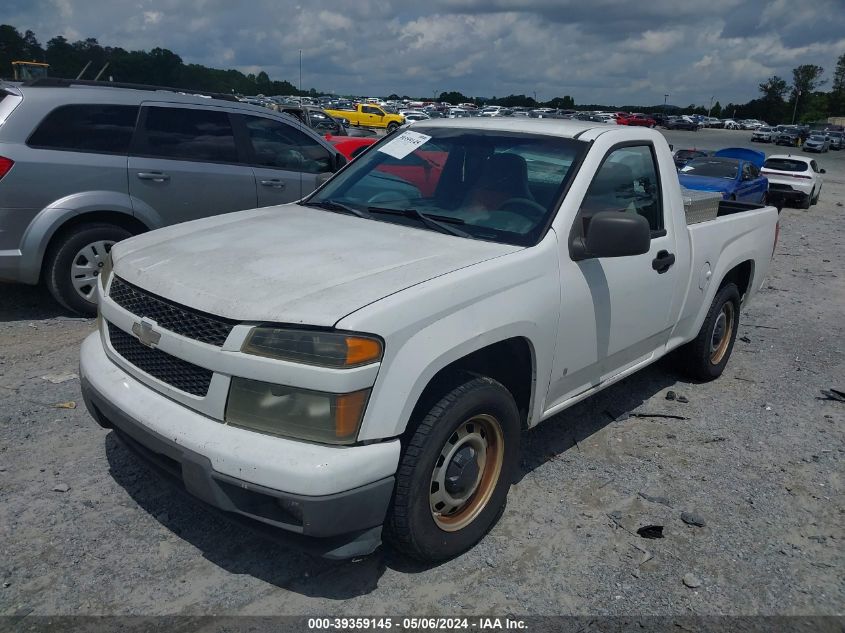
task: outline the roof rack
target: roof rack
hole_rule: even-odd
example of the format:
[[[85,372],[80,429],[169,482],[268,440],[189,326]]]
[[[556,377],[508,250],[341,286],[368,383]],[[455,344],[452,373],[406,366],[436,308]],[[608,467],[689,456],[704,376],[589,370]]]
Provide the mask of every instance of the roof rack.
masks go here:
[[[46,77],[41,77],[22,85],[29,87],[58,87],[87,86],[129,89],[151,91],[166,91],[188,95],[194,95],[229,101],[239,101],[235,96],[224,93],[211,92],[189,89],[182,89],[173,87],[131,83],[100,81]]]

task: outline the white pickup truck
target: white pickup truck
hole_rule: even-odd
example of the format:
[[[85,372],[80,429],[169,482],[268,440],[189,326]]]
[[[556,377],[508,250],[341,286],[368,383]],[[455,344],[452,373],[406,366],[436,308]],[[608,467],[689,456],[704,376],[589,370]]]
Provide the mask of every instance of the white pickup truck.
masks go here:
[[[692,376],[706,380],[721,375],[734,345],[740,311],[762,284],[777,240],[778,209],[726,201],[713,203],[711,216],[688,213],[667,142],[656,131],[576,121],[491,119],[427,121],[382,140],[299,203],[231,213],[158,230],[115,244],[100,277],[98,331],[86,339],[80,352],[83,393],[91,415],[191,493],[215,507],[305,536],[322,555],[340,558],[371,553],[384,538],[406,554],[434,561],[456,556],[480,540],[501,515],[518,462],[521,432],[677,349]]]

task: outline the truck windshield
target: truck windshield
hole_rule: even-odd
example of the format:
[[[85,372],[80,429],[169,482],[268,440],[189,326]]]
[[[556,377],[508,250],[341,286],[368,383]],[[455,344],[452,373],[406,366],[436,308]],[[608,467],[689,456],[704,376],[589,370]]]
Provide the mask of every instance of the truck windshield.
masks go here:
[[[303,204],[340,212],[352,210],[373,220],[405,224],[429,230],[443,229],[445,225],[459,230],[449,232],[464,237],[521,245],[533,245],[542,237],[566,187],[571,180],[588,145],[578,140],[544,135],[448,127],[431,127],[416,124],[413,129],[388,137],[357,159]],[[434,218],[436,223],[425,221]]]

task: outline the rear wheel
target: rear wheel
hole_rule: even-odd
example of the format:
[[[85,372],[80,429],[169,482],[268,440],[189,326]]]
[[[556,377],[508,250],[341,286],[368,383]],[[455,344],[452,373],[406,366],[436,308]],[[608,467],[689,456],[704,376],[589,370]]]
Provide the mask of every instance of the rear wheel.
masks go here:
[[[131,236],[129,230],[110,224],[85,224],[74,228],[63,235],[49,251],[45,261],[44,278],[47,288],[58,303],[69,310],[80,314],[92,316],[96,314],[96,288],[101,270],[105,264],[106,257],[114,244]]]
[[[802,200],[799,207],[800,208],[805,210],[810,208],[811,204],[813,204],[812,200],[815,194],[814,190],[804,198]]]
[[[516,467],[519,453],[520,419],[513,397],[503,385],[487,377],[474,377],[467,374],[462,377],[461,383],[448,391],[427,411],[414,429],[405,449],[397,472],[395,493],[386,523],[386,538],[399,550],[417,559],[428,561],[447,560],[469,549],[481,539],[497,521],[503,510]]]
[[[392,122],[387,125],[387,131],[388,133],[392,133],[393,131],[399,127],[399,124],[395,122]]]
[[[695,379],[707,381],[717,378],[722,374],[732,351],[739,323],[740,297],[737,286],[730,282],[719,290],[714,298],[697,338],[678,350],[684,371]]]

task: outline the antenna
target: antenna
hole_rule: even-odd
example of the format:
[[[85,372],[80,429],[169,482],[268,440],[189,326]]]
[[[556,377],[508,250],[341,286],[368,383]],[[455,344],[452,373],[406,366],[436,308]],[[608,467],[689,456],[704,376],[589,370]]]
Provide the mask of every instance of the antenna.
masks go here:
[[[304,116],[306,116],[305,105],[302,98],[302,49],[299,49],[299,78],[300,106],[302,110],[303,119],[300,119],[300,124],[304,123]],[[299,175],[300,185],[299,189],[300,197],[299,195],[300,201],[303,197],[303,185],[302,166],[300,166]],[[302,150],[301,154],[304,158],[304,148],[301,148]]]

